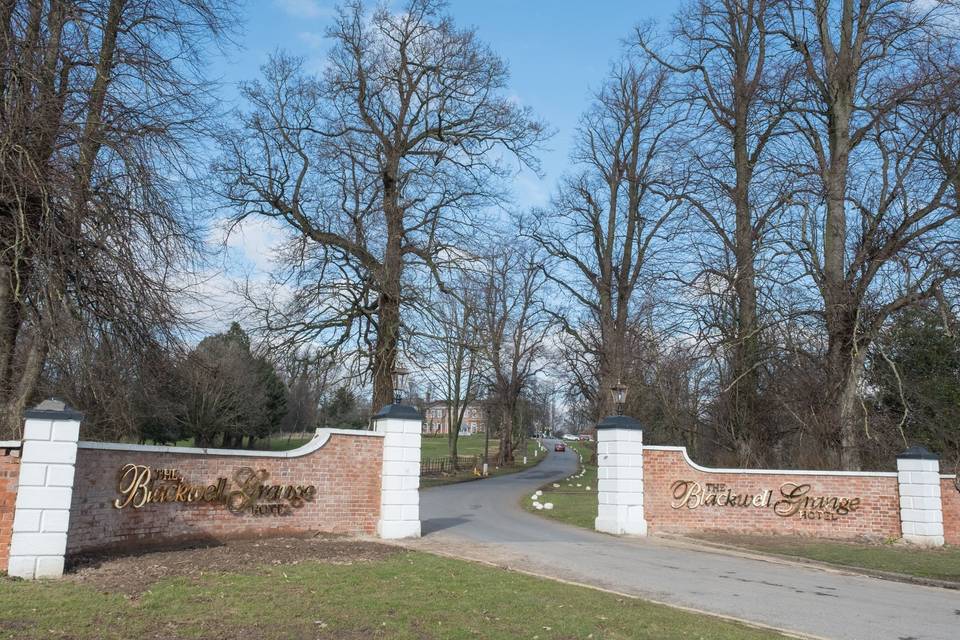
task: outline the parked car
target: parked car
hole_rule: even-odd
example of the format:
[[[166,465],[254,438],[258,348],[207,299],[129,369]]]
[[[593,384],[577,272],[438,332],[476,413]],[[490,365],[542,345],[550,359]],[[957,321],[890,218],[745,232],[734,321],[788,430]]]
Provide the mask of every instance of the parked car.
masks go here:
[[[555,444],[555,449],[554,447],[555,452],[565,452],[566,448],[565,444],[563,442],[559,442]]]
[[[584,434],[579,436],[579,440],[588,442],[592,441],[592,437],[588,434]]]
[[[573,434],[565,434],[561,437],[565,440],[573,441],[577,441],[578,440],[578,436]]]

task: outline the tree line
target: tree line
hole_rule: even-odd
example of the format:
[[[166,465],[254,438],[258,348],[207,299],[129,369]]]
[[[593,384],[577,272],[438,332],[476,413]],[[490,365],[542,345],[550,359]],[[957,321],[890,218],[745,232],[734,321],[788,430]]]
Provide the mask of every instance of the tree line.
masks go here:
[[[889,465],[894,452],[918,441],[960,459],[958,428],[948,418],[956,409],[960,180],[960,83],[956,4],[882,0],[693,0],[662,28],[644,25],[631,30],[580,120],[567,169],[545,205],[524,212],[509,200],[509,182],[520,171],[538,172],[537,155],[552,133],[548,123],[510,97],[508,66],[473,30],[456,24],[440,0],[410,0],[397,10],[350,0],[339,7],[327,34],[330,48],[323,72],[313,73],[296,57],[278,52],[241,89],[244,105],[224,119],[212,117],[198,61],[206,47],[223,41],[233,24],[233,4],[224,0],[120,0],[80,3],[3,2],[0,207],[5,250],[0,273],[0,386],[6,432],[14,434],[23,408],[46,380],[69,381],[70,363],[146,372],[150,361],[179,348],[181,284],[198,247],[195,215],[185,207],[189,188],[212,192],[237,228],[252,219],[268,220],[286,233],[269,282],[243,286],[252,331],[270,346],[271,360],[331,362],[379,407],[392,401],[391,371],[402,361],[450,404],[455,416],[476,397],[496,407],[501,456],[513,455],[523,404],[550,386],[571,429],[586,429],[614,410],[608,389],[619,380],[630,386],[627,411],[643,421],[650,442],[689,445],[698,461],[723,464],[858,468]],[[212,143],[218,154],[210,167],[192,165],[185,154],[199,137]],[[230,340],[212,340],[205,348],[228,357]]]

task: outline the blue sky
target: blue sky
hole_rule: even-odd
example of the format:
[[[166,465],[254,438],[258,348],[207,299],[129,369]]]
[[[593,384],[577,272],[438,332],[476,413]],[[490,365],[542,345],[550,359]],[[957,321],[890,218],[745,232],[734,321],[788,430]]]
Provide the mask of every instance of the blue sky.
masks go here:
[[[543,177],[524,172],[513,182],[514,206],[521,209],[546,203],[560,175],[565,171],[571,143],[580,115],[589,104],[591,91],[601,83],[611,61],[617,57],[634,24],[655,20],[665,27],[681,0],[646,1],[621,0],[452,0],[447,8],[458,25],[475,27],[479,37],[508,62],[511,72],[510,93],[522,103],[528,105],[557,132],[540,155]],[[239,46],[211,59],[211,75],[223,81],[221,92],[225,109],[237,103],[236,83],[258,77],[261,66],[272,52],[280,49],[303,57],[317,70],[321,69],[330,43],[323,37],[335,8],[335,0],[248,0],[243,14],[244,24],[236,39]],[[201,286],[206,327],[217,331],[235,318],[240,306],[234,290],[237,279],[247,275],[257,280],[269,269],[273,248],[282,235],[266,221],[253,219],[229,237],[228,250]],[[223,239],[222,231],[213,232],[212,243]]]
[[[481,39],[509,63],[511,71],[511,91],[521,102],[530,106],[558,132],[542,155],[544,179],[526,176],[519,180],[515,188],[519,206],[527,206],[544,202],[564,169],[577,120],[588,104],[591,89],[597,86],[635,24],[653,19],[665,24],[679,4],[678,0],[648,1],[622,0],[451,0],[448,11],[459,25],[475,27]],[[260,67],[272,51],[281,49],[304,57],[320,68],[328,46],[323,34],[334,11],[335,2],[328,0],[247,0],[244,29],[238,39],[242,48],[215,62],[212,70],[228,84],[224,88],[226,100],[235,100],[235,82],[258,76]]]

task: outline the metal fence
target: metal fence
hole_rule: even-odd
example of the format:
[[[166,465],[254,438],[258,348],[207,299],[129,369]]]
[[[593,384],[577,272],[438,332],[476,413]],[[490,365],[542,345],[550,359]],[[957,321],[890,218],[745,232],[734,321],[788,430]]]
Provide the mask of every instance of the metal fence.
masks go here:
[[[482,453],[471,456],[456,456],[457,464],[454,466],[454,458],[449,456],[430,458],[421,460],[421,476],[434,476],[453,473],[472,469],[478,471],[482,470],[484,459]],[[500,466],[514,467],[521,464],[523,456],[522,452],[518,451],[515,460]],[[488,466],[492,467],[499,464],[497,452],[491,452],[487,460]]]
[[[483,455],[475,455],[473,456],[457,456],[455,460],[453,456],[448,456],[425,459],[421,461],[421,475],[441,475],[447,473],[453,473],[458,469],[462,470],[467,469],[479,469],[482,465]]]

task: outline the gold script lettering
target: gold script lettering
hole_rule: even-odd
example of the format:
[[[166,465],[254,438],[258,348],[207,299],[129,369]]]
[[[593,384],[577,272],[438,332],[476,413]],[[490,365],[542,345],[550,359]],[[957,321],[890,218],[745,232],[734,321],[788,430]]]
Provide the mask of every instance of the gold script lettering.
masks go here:
[[[129,505],[136,509],[142,507],[149,500],[149,484],[151,480],[151,471],[149,467],[130,463],[124,466],[121,470],[118,485],[118,491],[121,497],[114,500],[114,507],[120,509]]]
[[[678,480],[671,485],[671,490],[674,500],[670,506],[674,509],[679,509],[683,507],[694,509],[700,506],[703,493],[701,486],[697,482],[691,481]]]
[[[243,467],[236,470],[232,478],[237,489],[228,492],[229,481],[223,477],[218,478],[215,484],[190,484],[174,469],[152,469],[148,466],[131,463],[123,466],[118,473],[117,489],[120,496],[113,501],[113,506],[118,509],[129,507],[137,510],[149,503],[203,503],[224,505],[230,511],[237,514],[244,513],[255,515],[286,515],[315,498],[318,489],[314,485],[268,484],[269,472],[264,469],[256,470],[250,467]]]
[[[684,480],[676,480],[671,486],[672,501],[670,506],[674,509],[696,509],[702,507],[718,507],[727,509],[740,507],[768,508],[772,505],[775,515],[786,518],[798,515],[804,519],[831,520],[857,511],[861,503],[861,498],[824,495],[810,495],[812,488],[811,484],[785,483],[779,487],[779,498],[773,503],[773,490],[767,489],[755,494],[746,493],[738,494],[724,484],[714,483],[706,483],[706,490],[698,481]]]

